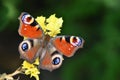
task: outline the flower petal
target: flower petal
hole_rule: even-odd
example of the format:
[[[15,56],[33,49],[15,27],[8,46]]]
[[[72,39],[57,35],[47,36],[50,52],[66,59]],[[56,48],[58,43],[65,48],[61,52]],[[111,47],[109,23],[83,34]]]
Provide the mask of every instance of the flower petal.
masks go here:
[[[45,34],[51,36],[51,37],[55,37],[58,33],[60,33],[61,28],[60,30],[61,26],[62,28],[63,19],[62,18],[58,18],[54,15],[56,14],[51,15],[47,20],[45,17],[41,16],[36,18],[36,20],[41,26]]]

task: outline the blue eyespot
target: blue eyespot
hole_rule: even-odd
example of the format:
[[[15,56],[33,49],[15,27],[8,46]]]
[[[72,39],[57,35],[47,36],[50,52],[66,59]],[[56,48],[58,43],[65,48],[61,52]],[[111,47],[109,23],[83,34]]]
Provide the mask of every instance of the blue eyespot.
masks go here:
[[[29,14],[25,12],[22,14],[22,15],[21,19],[23,23],[27,24],[31,24],[31,21],[33,17]]]
[[[23,51],[27,51],[28,49],[28,44],[27,43],[23,43],[21,47]]]
[[[60,58],[59,57],[55,57],[53,60],[52,64],[57,65],[60,63]]]
[[[78,42],[77,46],[81,46],[82,42],[82,41],[81,37]]]

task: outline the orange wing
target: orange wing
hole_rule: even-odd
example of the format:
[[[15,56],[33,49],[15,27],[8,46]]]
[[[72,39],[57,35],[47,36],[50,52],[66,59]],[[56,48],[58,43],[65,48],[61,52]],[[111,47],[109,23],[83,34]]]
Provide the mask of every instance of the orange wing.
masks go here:
[[[38,39],[33,39],[35,40],[29,39],[25,39],[27,40],[22,41],[19,46],[19,50],[20,56],[22,59],[26,60],[31,63],[33,63],[35,61],[36,57],[38,57],[42,48],[43,47],[39,47],[41,46],[40,42],[41,43]]]
[[[43,34],[43,32],[40,26],[31,15],[25,12],[23,12],[20,16],[19,18],[20,22],[20,26],[18,31],[20,35],[25,37],[32,38],[42,38]]]
[[[63,59],[62,54],[59,53],[51,43],[47,43],[49,44],[46,46],[47,47],[43,49],[42,52],[40,59],[40,65],[39,65],[41,69],[43,69],[51,71],[60,67],[62,64]]]
[[[62,64],[63,58],[61,54],[57,53],[53,54],[53,55],[48,52],[46,52],[43,59],[40,60],[40,65],[38,66],[42,69],[49,70],[49,71],[53,71],[55,69],[59,68]]]
[[[52,41],[52,43],[59,52],[68,57],[69,57],[73,56],[76,50],[83,47],[84,41],[82,38],[75,36],[59,36],[55,38],[54,38],[50,41]]]

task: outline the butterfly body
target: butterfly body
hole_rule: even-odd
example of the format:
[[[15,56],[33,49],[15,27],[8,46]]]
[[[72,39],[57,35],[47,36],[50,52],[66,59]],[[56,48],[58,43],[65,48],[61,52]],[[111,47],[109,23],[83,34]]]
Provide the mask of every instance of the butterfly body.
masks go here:
[[[84,40],[80,37],[74,36],[59,36],[53,37],[55,38],[48,36],[50,35],[45,35],[43,31],[40,26],[31,15],[25,12],[23,12],[20,16],[19,18],[20,22],[20,26],[18,31],[21,36],[24,36],[28,38],[24,40],[20,43],[19,48],[19,50],[21,58],[26,60],[31,63],[33,63],[38,56],[40,59],[40,63],[39,67],[42,69],[48,70],[51,71],[60,67],[62,63],[63,59],[63,55],[67,57],[70,57],[74,55],[74,54],[78,49],[83,47]]]

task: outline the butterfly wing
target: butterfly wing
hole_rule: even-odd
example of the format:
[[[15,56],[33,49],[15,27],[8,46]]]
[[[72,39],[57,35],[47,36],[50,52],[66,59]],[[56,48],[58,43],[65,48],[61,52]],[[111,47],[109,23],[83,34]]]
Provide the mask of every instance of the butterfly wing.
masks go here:
[[[25,12],[23,12],[20,16],[19,18],[20,22],[20,26],[18,30],[18,33],[22,36],[30,38],[42,38],[43,36],[43,32],[40,26],[33,17],[29,14]]]
[[[59,53],[54,46],[50,43],[49,42],[46,48],[47,49],[43,49],[42,54],[40,58],[40,66],[38,66],[42,69],[48,70],[51,71],[60,67],[62,63],[63,59],[62,54]]]
[[[77,49],[78,51],[78,49],[83,47],[84,41],[82,38],[75,36],[58,36],[56,37],[51,40],[51,42],[60,53],[68,57],[69,57],[73,56],[76,51]]]
[[[47,46],[42,52],[43,52],[40,59],[40,68],[51,71],[60,67],[62,63],[63,59],[62,55],[64,55],[68,57],[69,57],[73,56],[76,50],[83,47],[84,40],[82,38],[74,36],[58,36],[56,37],[51,39]]]
[[[35,60],[38,55],[39,57],[39,54],[42,48],[40,47],[41,45],[41,41],[38,39],[25,39],[27,40],[23,40],[19,45],[19,49],[20,57],[25,60],[26,60],[31,63],[33,63]]]

